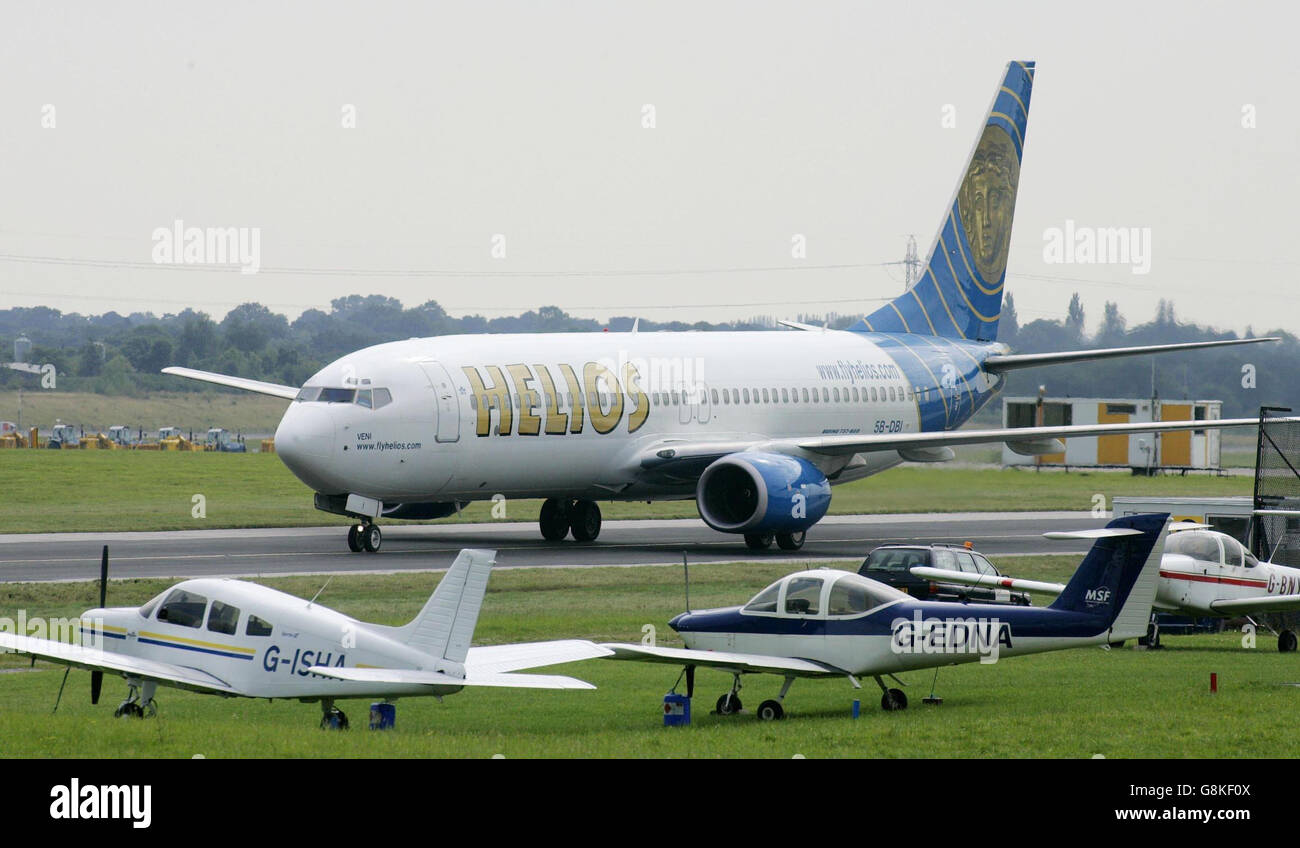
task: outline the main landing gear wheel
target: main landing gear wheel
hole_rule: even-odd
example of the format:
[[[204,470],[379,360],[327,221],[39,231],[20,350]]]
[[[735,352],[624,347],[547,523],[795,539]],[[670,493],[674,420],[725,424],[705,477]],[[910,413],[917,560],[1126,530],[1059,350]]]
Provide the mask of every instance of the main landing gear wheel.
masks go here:
[[[541,508],[539,518],[539,524],[542,535],[547,541],[562,541],[568,534],[570,529],[570,521],[568,503],[560,499],[550,498],[545,500]]]
[[[349,730],[349,724],[348,719],[345,712],[331,705],[322,707],[322,716],[320,727],[323,730]]]
[[[362,529],[362,525],[354,525],[349,528],[347,540],[349,550],[355,553],[363,551],[363,546],[360,535]]]
[[[804,544],[806,536],[806,531],[802,531],[795,533],[791,533],[777,534],[775,538],[777,544],[780,549],[790,551],[798,550],[802,548]]]
[[[882,694],[881,703],[882,710],[888,711],[905,710],[908,705],[908,700],[904,692],[898,688],[889,689]]]
[[[362,526],[359,532],[359,537],[365,552],[374,553],[380,550],[382,543],[382,533],[378,525],[371,523]]]
[[[742,703],[739,697],[733,692],[729,692],[720,696],[716,704],[716,712],[720,715],[731,715],[738,714],[742,708]]]
[[[766,550],[772,545],[774,537],[770,534],[744,534],[744,539],[747,547],[751,550]]]
[[[1297,635],[1294,631],[1288,630],[1284,630],[1279,634],[1278,643],[1278,650],[1281,652],[1294,652],[1297,648]]]
[[[114,716],[116,718],[130,717],[139,718],[144,718],[144,713],[143,709],[138,702],[130,701],[132,702],[125,702],[115,709]]]
[[[600,507],[596,502],[588,500],[578,500],[569,507],[569,523],[575,540],[581,542],[594,542],[599,535],[602,523]]]
[[[760,720],[767,721],[774,721],[784,719],[784,711],[780,702],[774,699],[770,699],[765,701],[759,706],[757,715]]]

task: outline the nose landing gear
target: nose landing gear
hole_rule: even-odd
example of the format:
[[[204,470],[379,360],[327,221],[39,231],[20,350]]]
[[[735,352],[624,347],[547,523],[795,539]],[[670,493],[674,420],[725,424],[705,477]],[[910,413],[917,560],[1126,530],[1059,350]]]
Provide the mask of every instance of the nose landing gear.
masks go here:
[[[382,544],[382,533],[378,525],[367,521],[360,524],[354,525],[349,528],[347,540],[349,549],[354,553],[364,551],[372,553],[377,552]]]

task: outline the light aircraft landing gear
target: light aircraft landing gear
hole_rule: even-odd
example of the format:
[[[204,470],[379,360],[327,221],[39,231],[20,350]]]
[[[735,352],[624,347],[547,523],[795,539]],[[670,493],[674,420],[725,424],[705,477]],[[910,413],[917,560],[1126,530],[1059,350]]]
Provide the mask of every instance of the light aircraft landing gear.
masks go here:
[[[716,704],[716,712],[720,715],[734,715],[739,713],[743,706],[741,701],[738,696],[738,692],[741,687],[740,677],[737,673],[733,678],[733,686],[731,691],[720,696]]]
[[[372,553],[377,552],[382,544],[382,533],[378,525],[371,522],[351,526],[348,533],[348,547],[353,552],[359,552],[364,551]]]
[[[157,714],[157,707],[154,697],[157,686],[156,682],[148,681],[141,682],[137,681],[128,681],[128,696],[115,710],[114,717],[133,717],[137,718],[152,717]]]
[[[320,726],[322,730],[349,730],[349,723],[346,714],[341,710],[335,707],[333,701],[329,699],[323,699],[321,703],[322,715]]]
[[[763,701],[758,708],[757,715],[760,720],[769,721],[783,720],[784,714],[782,703],[791,686],[794,681],[794,677],[786,677],[783,685],[777,698]]]
[[[880,676],[876,676],[875,680],[882,690],[881,706],[883,710],[888,711],[905,710],[908,705],[908,700],[904,692],[900,689],[887,687],[884,681]]]
[[[1282,630],[1278,637],[1278,650],[1281,652],[1294,652],[1297,648],[1297,635],[1294,631],[1288,630]]]
[[[543,502],[539,517],[539,527],[544,538],[550,541],[562,541],[571,531],[575,541],[586,542],[595,541],[599,536],[602,524],[601,507],[593,500],[568,500],[549,498]]]

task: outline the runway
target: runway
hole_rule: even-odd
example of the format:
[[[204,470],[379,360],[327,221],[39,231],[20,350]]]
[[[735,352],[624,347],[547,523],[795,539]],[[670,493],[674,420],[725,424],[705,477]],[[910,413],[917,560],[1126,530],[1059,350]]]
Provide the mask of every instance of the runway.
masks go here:
[[[383,525],[383,548],[376,554],[354,554],[346,549],[346,527],[235,529],[161,532],[22,534],[0,536],[0,582],[89,580],[97,578],[101,545],[109,544],[112,578],[227,576],[240,577],[330,573],[374,573],[431,570],[448,567],[461,547],[491,548],[498,551],[498,568],[664,565],[680,563],[684,550],[691,563],[764,560],[795,563],[862,560],[875,545],[903,542],[970,542],[997,563],[999,557],[1046,553],[1082,554],[1087,544],[1051,542],[1040,537],[1043,532],[1100,527],[1105,522],[1087,512],[1026,512],[829,516],[810,530],[802,551],[748,551],[740,537],[715,532],[698,519],[607,521],[596,543],[551,543],[542,539],[535,522],[427,525]]]

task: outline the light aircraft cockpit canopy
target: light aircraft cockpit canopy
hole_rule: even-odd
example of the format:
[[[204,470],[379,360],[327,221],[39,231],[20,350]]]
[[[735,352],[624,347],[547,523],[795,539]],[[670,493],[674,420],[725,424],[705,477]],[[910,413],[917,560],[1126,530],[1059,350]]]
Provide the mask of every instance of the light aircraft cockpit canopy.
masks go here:
[[[790,616],[844,617],[862,615],[883,605],[907,599],[906,594],[886,585],[850,572],[824,569],[791,574],[773,583],[757,594],[742,608],[744,613]]]
[[[1165,553],[1183,555],[1197,561],[1248,568],[1258,565],[1258,559],[1233,537],[1218,532],[1202,530],[1193,530],[1170,534],[1166,542]]]

